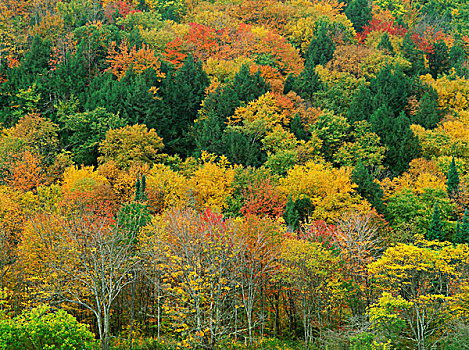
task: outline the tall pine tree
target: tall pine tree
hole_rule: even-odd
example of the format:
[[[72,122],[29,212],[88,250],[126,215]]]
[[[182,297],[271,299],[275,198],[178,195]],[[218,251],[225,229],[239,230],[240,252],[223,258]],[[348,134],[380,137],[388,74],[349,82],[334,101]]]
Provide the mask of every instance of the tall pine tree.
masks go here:
[[[368,0],[352,0],[348,5],[346,9],[345,8],[345,13],[348,18],[352,23],[354,28],[357,32],[362,32],[364,26],[368,24],[372,19],[372,9]]]
[[[360,160],[352,172],[351,178],[354,183],[358,185],[357,192],[371,204],[380,214],[384,214],[385,208],[383,202],[383,191],[380,185],[374,181],[373,177]]]
[[[430,224],[429,229],[428,229],[426,238],[429,240],[439,241],[443,241],[444,239],[443,225],[441,221],[440,215],[439,208],[437,203],[435,203],[433,213]]]
[[[449,197],[454,197],[457,192],[459,191],[459,187],[460,181],[458,171],[455,163],[455,159],[453,155],[449,168],[447,176],[447,193]]]

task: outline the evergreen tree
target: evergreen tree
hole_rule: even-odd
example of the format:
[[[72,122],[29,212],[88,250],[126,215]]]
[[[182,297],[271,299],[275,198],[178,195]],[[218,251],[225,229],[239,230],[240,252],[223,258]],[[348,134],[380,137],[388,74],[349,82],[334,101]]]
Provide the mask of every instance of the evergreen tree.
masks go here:
[[[469,215],[467,209],[465,209],[462,221],[461,225],[458,218],[455,235],[454,235],[453,239],[453,243],[458,244],[469,244]]]
[[[90,81],[89,72],[86,65],[86,58],[84,52],[86,45],[85,41],[81,40],[79,44],[77,45],[75,53],[67,53],[61,63],[56,66],[51,79],[54,84],[54,89],[56,93],[56,99],[61,100],[67,100],[72,96],[79,96],[84,93]]]
[[[141,191],[141,186],[140,179],[137,175],[137,179],[135,185],[135,191],[134,200],[136,201],[140,201]]]
[[[464,76],[468,77],[469,74],[469,70],[467,65],[468,61],[468,53],[466,51],[464,43],[459,40],[453,45],[449,53],[450,66],[455,68],[456,72],[459,76]]]
[[[418,48],[412,39],[410,31],[408,31],[405,36],[401,46],[401,51],[406,59],[412,64],[409,70],[406,70],[406,73],[411,76],[418,76],[425,73],[425,62],[424,55],[423,51]]]
[[[315,34],[311,41],[306,54],[305,66],[315,67],[318,65],[324,65],[333,58],[333,55],[335,51],[335,44],[331,37],[329,32],[327,23],[323,21],[316,21],[315,26]]]
[[[429,229],[428,229],[426,238],[429,240],[435,240],[442,241],[444,240],[443,225],[441,221],[439,210],[437,202],[435,202],[434,209]]]
[[[461,234],[461,230],[459,218],[458,216],[457,223],[454,236],[453,237],[453,243],[455,244],[459,244],[464,243],[464,236],[463,238]],[[466,215],[466,209],[464,214]]]
[[[447,176],[447,193],[449,197],[453,197],[459,190],[459,186],[460,182],[458,171],[455,163],[455,159],[453,155],[449,168]]]
[[[347,119],[350,124],[360,121],[365,120],[369,120],[373,112],[372,95],[371,91],[367,85],[362,84],[358,90],[353,98],[347,113]]]
[[[254,142],[251,141],[248,136],[236,130],[227,130],[223,133],[222,140],[222,152],[232,164],[241,164],[244,166],[248,166],[259,167],[265,162],[267,157],[264,151],[262,151],[262,144],[259,139]]]
[[[371,204],[379,213],[383,214],[385,210],[383,202],[383,191],[380,185],[374,181],[373,177],[360,160],[352,172],[351,178],[354,183],[358,185],[357,192]]]
[[[197,61],[190,55],[184,61],[183,66],[176,71],[169,71],[164,79],[158,92],[161,100],[153,104],[153,108],[146,118],[145,123],[148,127],[155,128],[159,136],[161,136],[165,145],[165,152],[171,154],[180,154],[184,156],[190,155],[191,151],[194,147],[193,140],[189,135],[190,130],[195,120],[202,101],[205,95],[205,90],[209,84],[209,80],[202,66],[201,62]]]
[[[429,72],[435,80],[438,76],[438,75],[447,73],[449,71],[450,67],[448,48],[443,40],[439,40],[433,44],[433,50],[429,53],[428,58]]]
[[[364,26],[368,24],[372,19],[372,9],[368,0],[352,0],[348,5],[346,9],[345,8],[345,13],[348,18],[352,23],[354,28],[357,32],[362,32]]]
[[[290,131],[295,135],[298,140],[303,140],[307,141],[309,138],[309,133],[306,131],[304,126],[298,113],[293,118],[290,123]]]
[[[294,74],[289,74],[286,79],[285,82],[284,87],[283,94],[289,94],[287,93],[293,90],[293,91],[297,91],[298,89],[298,76]]]
[[[385,32],[382,36],[377,48],[385,53],[385,54],[390,55],[394,55],[394,49],[390,40],[389,36],[387,32]]]
[[[422,126],[427,129],[431,129],[435,128],[440,119],[440,111],[438,105],[438,95],[436,91],[431,87],[427,87],[428,91],[424,94],[420,100],[419,104],[419,108],[417,112],[413,118],[413,123],[418,124]]]
[[[387,107],[382,107],[375,112],[370,119],[373,129],[387,148],[386,156],[383,162],[394,175],[402,174],[408,168],[410,161],[418,156],[420,148],[418,140],[410,129],[410,121],[403,111],[396,119]]]
[[[373,112],[386,105],[396,117],[404,110],[407,105],[410,94],[411,83],[409,79],[399,67],[390,65],[386,65],[374,78],[370,79],[370,88],[373,98]]]
[[[460,243],[462,243],[469,244],[469,215],[467,210],[466,208],[463,217],[462,224],[460,228],[460,235],[461,239]]]
[[[228,117],[232,116],[237,108],[258,98],[268,91],[269,86],[261,76],[259,70],[255,73],[251,74],[249,65],[243,65],[240,70],[235,76],[233,80],[224,85],[219,86],[216,90],[205,99],[202,109],[198,111],[199,119],[194,126],[194,142],[196,146],[196,152],[203,150],[218,154],[225,154],[224,149],[231,147],[229,143],[223,142],[223,135]]]
[[[291,196],[290,194],[289,196],[286,204],[285,211],[283,217],[289,229],[290,230],[294,232],[295,231],[299,228],[299,213]]]

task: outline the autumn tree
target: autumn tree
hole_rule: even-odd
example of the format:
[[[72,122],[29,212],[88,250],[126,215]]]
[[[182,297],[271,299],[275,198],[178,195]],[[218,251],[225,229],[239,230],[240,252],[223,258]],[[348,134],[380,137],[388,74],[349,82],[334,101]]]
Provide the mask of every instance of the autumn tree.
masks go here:
[[[153,129],[148,130],[146,126],[137,124],[133,126],[127,126],[117,129],[107,130],[105,139],[100,142],[99,151],[102,155],[98,160],[102,163],[113,159],[120,168],[127,168],[134,163],[147,163],[151,164],[161,159],[162,155],[157,154],[164,146],[162,140]]]
[[[467,263],[467,246],[461,245],[454,247],[450,244],[442,244],[438,247],[434,247],[435,242],[420,240],[417,246],[402,244],[387,249],[379,259],[368,266],[368,271],[375,280],[378,291],[382,293],[381,298],[369,310],[370,321],[376,330],[390,335],[388,326],[397,320],[403,320],[399,338],[411,340],[416,349],[423,350],[440,341],[455,314],[451,309],[452,301],[460,297],[461,286],[465,284],[465,272],[461,267]],[[395,346],[403,344],[398,342]]]
[[[90,311],[95,316],[102,349],[108,350],[110,339],[110,322],[114,303],[116,298],[128,284],[132,282],[132,272],[140,261],[133,253],[135,230],[126,230],[117,222],[113,220],[108,210],[96,205],[92,207],[79,208],[61,216],[45,213],[32,219],[29,229],[36,238],[39,244],[31,254],[45,255],[38,260],[52,275],[57,277],[45,284],[48,293],[63,301],[76,304]]]

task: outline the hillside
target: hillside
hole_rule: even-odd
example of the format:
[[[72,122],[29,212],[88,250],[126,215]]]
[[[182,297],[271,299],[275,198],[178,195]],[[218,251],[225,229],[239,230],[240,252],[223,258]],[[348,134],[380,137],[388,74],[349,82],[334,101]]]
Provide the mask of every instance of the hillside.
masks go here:
[[[466,0],[282,0],[171,0],[0,0],[0,350],[27,349],[176,349],[419,349],[463,350],[469,347],[469,5]]]

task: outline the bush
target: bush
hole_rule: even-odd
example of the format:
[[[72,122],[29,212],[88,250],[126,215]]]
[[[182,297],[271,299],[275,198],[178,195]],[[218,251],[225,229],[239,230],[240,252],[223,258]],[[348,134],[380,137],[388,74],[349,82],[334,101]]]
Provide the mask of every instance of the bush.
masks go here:
[[[0,320],[0,350],[91,350],[95,344],[94,335],[87,329],[85,325],[81,324],[71,315],[62,310],[53,311],[48,306],[41,306],[12,319],[6,319]]]

